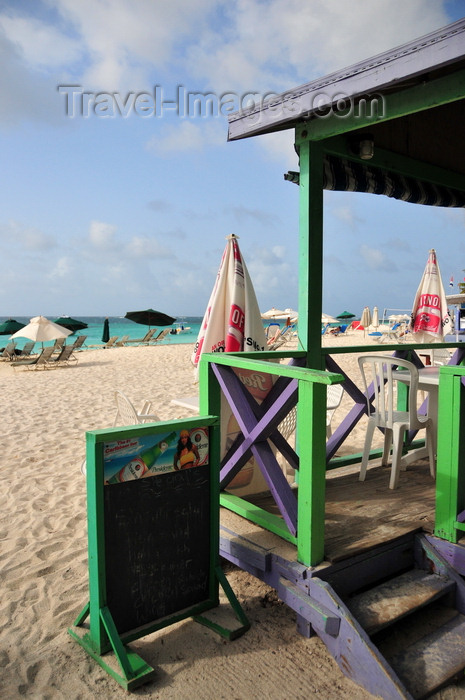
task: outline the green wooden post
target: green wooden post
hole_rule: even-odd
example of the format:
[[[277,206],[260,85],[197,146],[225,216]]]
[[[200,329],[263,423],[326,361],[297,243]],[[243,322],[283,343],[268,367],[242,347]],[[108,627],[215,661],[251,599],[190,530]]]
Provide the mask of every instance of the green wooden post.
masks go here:
[[[299,382],[299,398],[297,410],[297,424],[306,427],[298,431],[298,441],[300,458],[298,504],[297,560],[307,566],[314,566],[321,562],[324,558],[325,508],[325,492],[326,458],[325,447],[326,385],[315,382]]]
[[[87,454],[90,458],[87,465],[86,474],[88,501],[87,511],[88,529],[88,550],[90,631],[89,642],[96,654],[102,654],[110,649],[110,643],[100,616],[100,610],[106,606],[104,530],[103,491],[104,487],[103,472],[103,445],[97,446],[95,434],[86,433]],[[97,464],[93,465],[94,457]]]
[[[465,495],[464,491],[465,479],[463,466],[465,459],[465,429],[464,425],[465,409],[465,389],[460,381],[465,375],[465,367],[441,367],[440,372],[439,405],[438,410],[438,438],[436,494],[435,535],[454,543],[458,541],[460,531],[465,530],[465,523],[457,523],[457,514],[465,509]]]
[[[307,353],[307,366],[316,369],[324,369],[321,347],[322,282],[323,276],[323,153],[321,145],[317,142],[309,142],[305,127],[299,128],[296,135],[296,141],[299,147],[300,171],[299,261],[299,338],[302,346]]]

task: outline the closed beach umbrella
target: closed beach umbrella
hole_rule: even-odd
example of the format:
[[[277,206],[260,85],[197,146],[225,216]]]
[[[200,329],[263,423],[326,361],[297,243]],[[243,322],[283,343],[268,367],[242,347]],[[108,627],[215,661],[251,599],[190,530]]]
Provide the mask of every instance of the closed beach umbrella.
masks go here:
[[[378,308],[376,305],[373,309],[373,311],[371,323],[372,327],[376,329],[379,327],[379,313]]]
[[[409,328],[416,342],[442,342],[445,335],[452,332],[452,320],[450,316],[435,250],[431,248],[423,275],[415,296]]]
[[[64,327],[71,331],[73,333],[79,330],[87,329],[88,325],[87,323],[72,318],[68,316],[63,316],[56,319],[53,322]]]
[[[58,339],[59,338],[65,338],[71,334],[70,330],[49,320],[46,317],[38,316],[30,319],[30,323],[25,326],[21,329],[9,337],[11,338],[22,337],[39,342],[44,342]]]
[[[261,316],[252,283],[239,248],[237,236],[231,235],[226,237],[227,243],[202,323],[191,361],[197,367],[202,352],[231,352],[264,350],[267,344]]]
[[[104,321],[103,329],[102,340],[103,343],[107,343],[109,341],[110,337],[109,320],[107,316]]]
[[[150,326],[166,326],[170,325],[176,321],[176,318],[174,318],[161,312],[151,309],[136,311],[126,313],[125,318],[140,324]]]
[[[10,318],[2,323],[0,326],[0,335],[10,335],[24,328],[25,324],[22,323]]]
[[[368,327],[371,323],[371,312],[368,306],[365,306],[363,310],[362,315],[360,321],[360,325],[363,326],[364,332],[364,336],[366,335],[366,331]]]

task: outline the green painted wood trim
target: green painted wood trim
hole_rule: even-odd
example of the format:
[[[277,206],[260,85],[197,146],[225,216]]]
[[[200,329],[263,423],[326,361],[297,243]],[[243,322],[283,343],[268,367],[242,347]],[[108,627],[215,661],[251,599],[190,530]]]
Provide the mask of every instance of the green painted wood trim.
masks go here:
[[[326,443],[326,390],[324,386],[319,384],[300,384],[299,389],[299,399],[297,407],[297,425],[305,425],[305,430],[298,430],[297,434],[298,452],[300,456],[298,506],[297,560],[306,566],[313,566],[319,564],[324,558],[325,508]]]
[[[299,156],[300,168],[299,201],[299,293],[298,297],[299,317],[298,331],[300,344],[307,353],[307,366],[324,370],[321,354],[322,277],[323,273],[323,150],[319,144],[307,141],[301,145]]]
[[[224,627],[213,620],[206,615],[199,615],[194,617],[195,621],[208,627],[228,640],[231,641],[241,636],[250,629],[250,623],[234,593],[225,575],[220,566],[216,567],[216,576],[217,580],[223,589],[237,619],[241,625],[232,629]]]
[[[315,369],[285,365],[257,360],[251,357],[246,358],[230,355],[229,353],[221,354],[210,353],[205,355],[209,362],[220,365],[229,366],[272,374],[272,375],[293,378],[306,383],[319,383],[329,385],[342,382],[344,378],[339,373],[333,373]]]
[[[88,542],[89,599],[90,635],[95,650],[99,655],[109,650],[110,641],[106,633],[100,614],[101,609],[106,606],[106,574],[105,559],[103,491],[104,487],[103,468],[103,445],[98,445],[96,435],[88,432],[86,436],[86,460],[87,508]]]
[[[465,98],[465,69],[449,75],[407,88],[403,88],[391,94],[383,95],[376,93],[371,97],[379,96],[382,108],[373,114],[359,114],[356,108],[338,117],[334,112],[328,116],[313,119],[297,126],[296,131],[297,142],[299,145],[307,140],[318,141],[340,134],[371,126],[407,115],[423,111]]]
[[[270,513],[261,508],[250,503],[246,500],[228,493],[222,492],[220,495],[220,505],[242,516],[293,544],[297,544],[297,538],[292,535],[281,517]]]
[[[458,541],[458,534],[456,524],[457,513],[464,508],[464,485],[463,466],[465,456],[464,435],[465,400],[464,395],[465,390],[462,386],[461,379],[465,374],[465,367],[447,367],[440,368],[439,402],[438,409],[438,431],[436,493],[435,535],[454,543]]]
[[[118,673],[113,667],[106,663],[105,659],[93,648],[93,644],[87,633],[81,637],[75,630],[69,629],[68,631],[71,637],[82,646],[89,655],[115,680],[127,691],[131,691],[155,678],[158,673],[152,668],[145,661],[129,648],[125,649],[125,653],[129,663],[134,672],[130,680],[123,675]]]

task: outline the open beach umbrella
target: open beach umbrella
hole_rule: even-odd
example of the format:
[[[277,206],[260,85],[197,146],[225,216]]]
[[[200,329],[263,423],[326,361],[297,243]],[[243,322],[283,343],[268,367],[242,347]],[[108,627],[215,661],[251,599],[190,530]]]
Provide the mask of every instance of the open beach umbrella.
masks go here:
[[[26,325],[22,323],[10,318],[3,322],[0,326],[0,335],[10,335],[23,328]]]
[[[39,342],[44,342],[58,339],[59,338],[65,338],[71,334],[70,330],[49,320],[43,316],[39,316],[31,318],[30,323],[10,336],[10,338],[22,337]]]
[[[273,308],[261,314],[261,319],[278,320],[285,320],[289,319],[293,322],[296,322],[298,319],[298,312],[291,308],[287,308],[283,310]]]
[[[445,294],[435,250],[431,248],[423,275],[415,296],[409,327],[415,341],[420,342],[443,341],[445,335],[452,331],[452,320],[449,313]]]
[[[102,337],[102,341],[103,343],[107,343],[109,341],[110,337],[109,320],[107,316],[104,321]]]
[[[265,312],[261,314],[261,318],[267,320],[273,320],[277,318],[278,317],[283,318],[285,313],[284,310],[281,310],[274,307],[272,307],[272,308]]]
[[[321,323],[326,324],[337,323],[337,319],[334,317],[324,313],[322,313],[321,318]]]
[[[338,321],[339,320],[347,320],[355,318],[355,314],[353,314],[347,311],[344,311],[336,317]]]
[[[126,313],[125,318],[140,324],[150,326],[166,326],[170,325],[176,321],[176,318],[174,318],[161,312],[151,309],[129,312]]]
[[[252,283],[239,248],[237,235],[226,236],[227,244],[222,257],[215,284],[210,297],[191,359],[196,368],[202,352],[230,352],[264,350],[267,344],[261,316]]]
[[[73,333],[79,330],[87,329],[89,325],[84,322],[74,319],[68,316],[63,316],[56,319],[53,322],[64,327],[71,331]]]

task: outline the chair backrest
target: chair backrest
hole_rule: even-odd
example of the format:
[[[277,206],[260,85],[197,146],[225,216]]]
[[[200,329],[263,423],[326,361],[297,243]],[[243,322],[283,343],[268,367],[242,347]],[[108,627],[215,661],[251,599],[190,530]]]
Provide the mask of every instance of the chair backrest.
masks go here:
[[[20,358],[21,357],[26,357],[30,355],[35,345],[35,341],[28,341],[24,346],[21,352]]]
[[[105,347],[112,347],[116,342],[118,338],[118,336],[113,336],[102,346]]]
[[[67,362],[68,362],[71,356],[74,351],[74,343],[73,345],[65,346],[62,349],[60,353],[57,357],[55,361],[56,363]]]
[[[15,352],[16,342],[14,341],[9,341],[5,347],[1,355],[3,357],[11,358],[15,356]]]
[[[33,364],[39,365],[46,364],[50,359],[52,355],[55,350],[55,346],[48,346],[43,349],[41,353],[37,358],[37,361]]]
[[[342,384],[335,384],[327,386],[327,410],[334,410],[340,405],[344,391]]]
[[[157,336],[156,338],[152,338],[152,342],[154,343],[158,343],[162,341],[170,331],[170,329],[168,328],[161,331],[160,332]]]
[[[431,355],[431,361],[432,365],[437,366],[448,365],[451,359],[451,354],[447,348],[440,348],[436,349],[432,348]]]
[[[61,351],[62,347],[63,348],[65,340],[65,338],[59,338],[55,340],[55,342],[53,348],[54,351]]]
[[[74,350],[81,348],[81,347],[84,343],[87,337],[86,335],[79,335],[75,340],[73,346]]]
[[[425,426],[418,420],[417,403],[418,381],[418,370],[412,362],[391,356],[379,355],[365,355],[358,358],[359,365],[367,398],[368,413],[378,426],[392,428],[394,421],[399,420],[400,412],[396,410],[397,384],[394,373],[397,368],[407,371],[410,375],[410,385],[408,403],[408,410],[404,413],[408,420],[410,429],[418,429]]]
[[[140,423],[139,417],[135,408],[131,401],[127,398],[123,392],[116,390],[114,394],[117,407],[117,415],[115,419],[115,426],[118,422],[122,425],[134,425]]]
[[[119,347],[122,346],[126,343],[129,338],[129,335],[123,335],[121,339],[116,341],[114,345]]]

